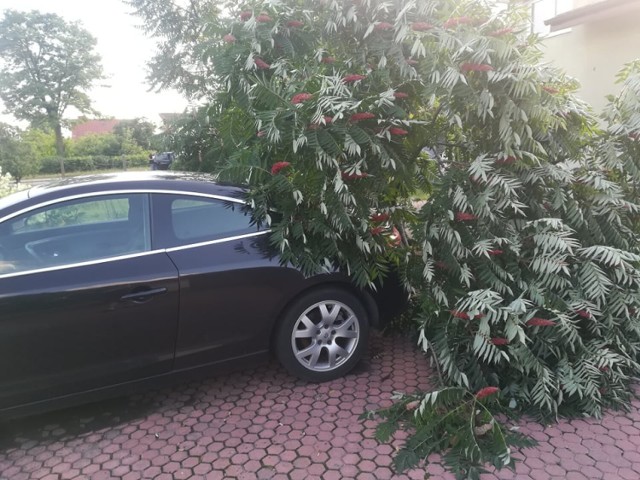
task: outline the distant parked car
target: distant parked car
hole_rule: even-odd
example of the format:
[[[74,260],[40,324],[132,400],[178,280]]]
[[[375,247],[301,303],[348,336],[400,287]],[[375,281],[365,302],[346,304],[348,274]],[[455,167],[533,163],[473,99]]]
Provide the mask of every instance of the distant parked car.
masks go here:
[[[345,276],[336,273],[304,277],[297,269],[280,265],[280,259],[268,242],[268,228],[254,221],[242,188],[217,184],[210,177],[162,172],[146,172],[70,178],[49,186],[37,187],[0,199],[0,415],[9,415],[76,403],[122,391],[139,384],[199,371],[217,372],[221,367],[261,358],[272,349],[289,372],[309,381],[327,381],[348,373],[361,358],[367,343],[369,327],[378,325],[379,309],[371,292],[355,288]]]
[[[151,156],[150,161],[152,170],[166,170],[170,169],[170,167],[175,158],[174,152],[163,152]]]

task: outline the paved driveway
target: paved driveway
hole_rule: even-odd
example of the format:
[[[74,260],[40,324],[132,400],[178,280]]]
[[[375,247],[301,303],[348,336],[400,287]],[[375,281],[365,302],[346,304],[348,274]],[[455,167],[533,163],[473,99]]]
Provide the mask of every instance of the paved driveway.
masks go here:
[[[193,478],[220,479],[358,479],[362,480],[448,478],[437,459],[425,470],[413,470],[404,475],[395,475],[390,467],[395,445],[378,444],[373,437],[375,422],[362,422],[357,418],[363,411],[389,405],[392,392],[398,390],[408,392],[428,388],[432,372],[409,340],[397,337],[374,337],[368,357],[352,375],[329,384],[309,385],[292,379],[274,361],[257,368],[128,398],[123,398],[0,425],[0,480],[119,479],[130,480],[143,478],[165,480]],[[640,403],[636,402],[631,413],[608,414],[602,421],[572,421],[548,427],[522,423],[521,430],[532,434],[540,444],[524,451],[525,460],[518,464],[516,472],[504,471],[485,478],[558,479],[602,478],[640,480]]]

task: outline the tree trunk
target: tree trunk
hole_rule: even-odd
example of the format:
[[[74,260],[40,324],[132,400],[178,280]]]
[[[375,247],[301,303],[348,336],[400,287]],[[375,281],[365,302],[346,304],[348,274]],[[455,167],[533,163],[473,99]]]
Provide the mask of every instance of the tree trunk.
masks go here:
[[[64,140],[62,134],[62,127],[59,122],[56,122],[54,126],[54,130],[56,138],[56,152],[60,162],[60,167],[61,175],[64,176],[65,172],[64,160],[65,150]]]

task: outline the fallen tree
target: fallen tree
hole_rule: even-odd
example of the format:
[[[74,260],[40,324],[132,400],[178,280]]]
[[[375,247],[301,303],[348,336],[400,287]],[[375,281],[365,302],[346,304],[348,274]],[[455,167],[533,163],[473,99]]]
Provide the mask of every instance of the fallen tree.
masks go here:
[[[574,94],[577,83],[541,61],[537,38],[528,33],[526,12],[473,2],[348,0],[223,3],[220,14],[210,2],[197,2],[193,10],[184,10],[169,1],[132,0],[138,12],[152,27],[154,18],[170,15],[175,21],[162,34],[164,48],[154,65],[177,63],[170,76],[155,75],[157,85],[177,87],[206,103],[185,132],[197,139],[198,155],[185,163],[196,170],[203,165],[223,177],[249,184],[256,215],[272,224],[272,242],[282,253],[283,262],[292,262],[310,273],[335,268],[344,269],[360,286],[376,280],[394,267],[413,296],[421,348],[431,355],[441,374],[443,390],[404,398],[384,415],[380,435],[384,438],[406,421],[414,432],[397,458],[398,469],[409,467],[433,451],[449,450],[449,463],[459,476],[476,477],[487,460],[499,466],[511,465],[510,442],[491,412],[532,411],[546,417],[575,414],[600,415],[603,408],[625,406],[630,398],[629,380],[638,374],[640,284],[637,195],[640,139],[639,66],[633,63],[622,73],[623,89],[601,121]],[[425,205],[416,211],[411,198],[418,191],[429,196]],[[269,216],[273,209],[281,213],[277,220]]]

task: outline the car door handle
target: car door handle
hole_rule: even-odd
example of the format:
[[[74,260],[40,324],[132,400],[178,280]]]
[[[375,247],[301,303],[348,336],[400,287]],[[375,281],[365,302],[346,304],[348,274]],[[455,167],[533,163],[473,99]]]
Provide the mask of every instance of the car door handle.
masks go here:
[[[131,301],[135,303],[143,303],[149,300],[155,296],[161,295],[167,292],[166,286],[161,288],[151,289],[138,291],[122,296],[121,299],[123,301]]]

